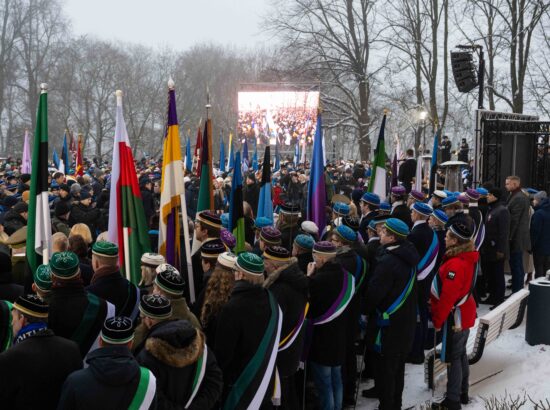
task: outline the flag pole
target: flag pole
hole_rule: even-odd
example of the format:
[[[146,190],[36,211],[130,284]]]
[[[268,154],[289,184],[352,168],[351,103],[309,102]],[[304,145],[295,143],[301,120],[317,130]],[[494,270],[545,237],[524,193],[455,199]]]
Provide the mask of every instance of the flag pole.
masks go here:
[[[48,243],[43,241],[42,244],[42,250],[43,264],[48,264],[49,260],[49,248]],[[46,199],[46,204],[42,206],[43,216],[43,221],[48,221],[49,219],[51,224],[50,216],[49,205],[47,201],[47,196]],[[48,83],[43,83],[40,85],[41,89],[41,94],[44,94],[48,92]],[[44,199],[43,195],[40,195],[39,201]],[[36,220],[35,223],[35,236],[37,231],[36,226]],[[36,146],[35,149],[39,149]]]

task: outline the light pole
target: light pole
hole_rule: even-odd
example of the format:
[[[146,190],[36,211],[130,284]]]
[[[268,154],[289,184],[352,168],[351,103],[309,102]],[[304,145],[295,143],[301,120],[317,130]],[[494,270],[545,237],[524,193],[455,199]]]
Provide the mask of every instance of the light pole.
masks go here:
[[[419,119],[422,120],[423,131],[422,140],[422,150],[424,153],[425,149],[425,137],[426,119],[428,114],[426,110],[423,109],[419,114]]]
[[[336,141],[337,137],[338,136],[334,135],[330,138],[332,138],[333,144],[333,156],[334,164],[336,164]]]

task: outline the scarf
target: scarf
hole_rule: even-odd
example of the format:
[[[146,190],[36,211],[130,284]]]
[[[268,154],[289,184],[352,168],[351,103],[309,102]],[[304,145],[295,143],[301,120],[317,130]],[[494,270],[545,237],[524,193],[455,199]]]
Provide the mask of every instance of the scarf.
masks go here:
[[[14,345],[21,342],[26,339],[42,332],[42,331],[47,330],[47,324],[43,322],[34,322],[36,323],[31,323],[21,329],[16,336],[14,341]]]

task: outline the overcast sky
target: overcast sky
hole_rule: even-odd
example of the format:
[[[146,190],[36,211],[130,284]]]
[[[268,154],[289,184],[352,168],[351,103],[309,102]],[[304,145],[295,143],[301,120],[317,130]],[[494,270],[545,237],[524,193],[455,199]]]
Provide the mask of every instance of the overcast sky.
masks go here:
[[[65,0],[65,9],[72,22],[73,31],[78,35],[91,34],[102,39],[139,43],[151,46],[169,46],[177,50],[184,50],[197,43],[204,42],[212,42],[243,47],[253,46],[267,38],[260,33],[259,24],[262,15],[268,8],[268,0],[210,0],[206,1],[188,0]]]

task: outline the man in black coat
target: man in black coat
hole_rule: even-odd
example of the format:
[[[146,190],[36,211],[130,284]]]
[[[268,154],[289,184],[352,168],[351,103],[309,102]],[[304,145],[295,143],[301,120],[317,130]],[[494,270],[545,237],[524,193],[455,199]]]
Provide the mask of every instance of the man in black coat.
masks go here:
[[[283,316],[281,335],[281,343],[277,357],[277,370],[281,379],[281,408],[288,409],[295,409],[300,407],[295,388],[294,376],[298,369],[300,357],[302,352],[305,329],[303,325],[305,317],[308,294],[308,281],[304,273],[300,270],[296,258],[291,258],[289,252],[281,246],[269,246],[264,252],[264,264],[267,277],[262,286],[269,289],[274,295],[281,309]]]
[[[74,342],[55,335],[47,326],[48,305],[36,295],[20,296],[13,305],[12,316],[12,327],[15,338],[13,346],[0,355],[0,407],[7,409],[55,409],[57,405],[64,380],[74,371],[82,368],[82,361],[78,346]]]
[[[106,320],[101,331],[100,348],[92,352],[86,360],[88,367],[71,374],[64,383],[59,404],[58,410],[93,410],[97,409],[112,410],[131,408],[156,409],[156,378],[150,370],[140,366],[130,351],[133,339],[133,325],[131,319],[124,317],[115,317]]]
[[[410,211],[405,202],[405,198],[407,194],[405,188],[402,186],[395,186],[391,188],[391,201],[392,205],[391,212],[391,217],[399,219],[406,223],[409,228],[412,228],[412,223]]]
[[[93,244],[92,253],[92,266],[94,273],[90,285],[85,289],[89,292],[111,303],[115,306],[117,315],[129,317],[133,321],[137,320],[139,313],[139,309],[140,291],[138,287],[130,282],[122,276],[118,266],[118,246],[110,242],[104,241],[99,241]]]
[[[142,199],[143,206],[146,218],[147,224],[149,225],[151,221],[151,217],[155,214],[155,206],[152,189],[153,185],[151,180],[148,176],[144,176],[140,178],[140,191]]]
[[[140,306],[142,317],[149,330],[144,346],[136,356],[139,363],[152,371],[157,381],[157,403],[159,408],[165,408],[212,409],[221,395],[223,384],[222,375],[212,351],[207,348],[203,333],[186,320],[168,320],[171,314],[171,308],[169,300],[162,296],[154,295],[143,296]],[[153,326],[149,326],[152,320],[161,320]],[[195,385],[193,384],[196,373],[200,375]],[[204,363],[204,371],[200,370]]]
[[[18,284],[13,283],[12,270],[12,262],[10,257],[4,252],[0,252],[0,300],[6,300],[13,303],[19,296],[23,295],[24,291],[24,287]]]
[[[72,205],[69,220],[69,224],[72,226],[77,223],[82,223],[86,224],[89,228],[91,232],[94,239],[96,235],[96,227],[101,215],[100,210],[91,206],[92,200],[90,193],[86,190],[82,190],[80,194],[80,198],[78,202],[77,202]]]
[[[228,408],[256,408],[271,407],[271,397],[273,390],[274,362],[277,352],[281,330],[282,315],[273,294],[261,286],[264,280],[264,263],[260,257],[249,252],[243,252],[238,256],[235,268],[235,283],[230,299],[220,312],[217,326],[214,351],[224,377],[224,388],[221,402]],[[245,379],[241,376],[246,368],[248,375]],[[262,358],[259,362],[251,360],[256,356]]]
[[[373,193],[365,193],[362,197],[360,201],[361,211],[361,217],[360,221],[359,232],[361,235],[364,242],[368,242],[368,236],[367,229],[371,220],[372,220],[378,215],[378,211],[380,203],[380,199],[378,195]]]
[[[6,212],[3,224],[5,233],[8,235],[12,235],[16,231],[27,225],[28,211],[28,205],[24,202],[18,202],[13,208]]]
[[[408,149],[406,152],[407,157],[405,161],[400,165],[398,175],[398,179],[405,188],[407,193],[411,191],[412,185],[412,180],[416,175],[417,160],[414,157],[414,153],[413,149]]]
[[[292,250],[292,256],[297,259],[298,266],[303,273],[307,272],[307,267],[310,262],[313,262],[312,251],[315,242],[312,236],[307,234],[298,234],[295,239]]]
[[[366,300],[366,308],[369,319],[367,323],[367,341],[369,348],[375,352],[375,380],[378,391],[380,403],[379,409],[401,409],[404,378],[405,360],[411,349],[416,325],[417,302],[415,268],[419,260],[419,255],[415,248],[406,238],[409,233],[407,225],[395,218],[390,218],[385,223],[381,231],[380,240],[383,250],[368,286]]]
[[[452,145],[447,135],[444,135],[441,142],[439,149],[441,150],[441,163],[446,162],[451,160],[451,151]]]
[[[279,218],[277,222],[277,227],[281,234],[281,246],[285,247],[290,252],[291,252],[294,240],[300,232],[299,226],[300,210],[300,206],[292,203],[285,203],[280,206]]]
[[[510,213],[503,202],[504,194],[503,190],[499,188],[491,188],[487,197],[489,209],[486,219],[486,233],[484,242],[481,249],[481,263],[483,275],[487,280],[487,288],[490,296],[484,302],[496,306],[504,301],[505,289],[504,263],[509,254],[509,242],[508,242],[510,227]]]
[[[253,212],[257,211],[258,207],[260,188],[257,182],[253,172],[251,172],[246,176],[245,185],[243,188],[243,200],[247,202],[252,208]]]

